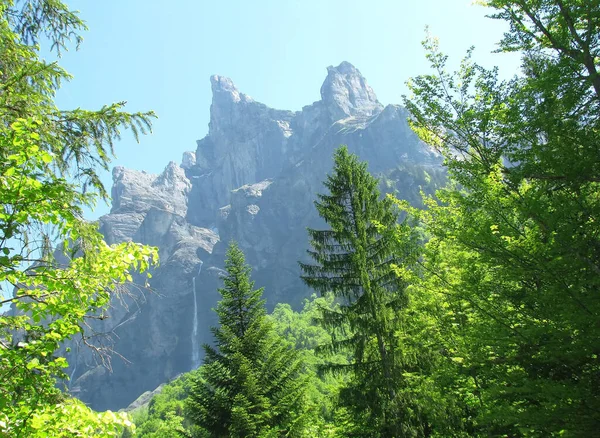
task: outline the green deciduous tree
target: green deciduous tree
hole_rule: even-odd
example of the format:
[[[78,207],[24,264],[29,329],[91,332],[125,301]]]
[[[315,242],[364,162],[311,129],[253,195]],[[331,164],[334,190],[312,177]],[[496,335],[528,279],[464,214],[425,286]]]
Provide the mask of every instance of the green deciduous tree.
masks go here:
[[[14,437],[115,435],[128,421],[126,415],[107,413],[100,415],[56,389],[56,379],[66,377],[62,371],[67,366],[66,359],[55,354],[61,344],[76,335],[83,335],[87,318],[98,317],[122,284],[131,281],[134,272],[147,270],[158,255],[154,250],[132,243],[109,246],[104,242],[95,225],[82,219],[82,207],[93,206],[97,198],[106,194],[97,173],[98,169],[107,168],[111,157],[113,143],[123,128],[141,132],[148,128],[151,113],[133,114],[121,112],[122,103],[107,106],[98,111],[60,110],[54,104],[54,95],[61,82],[70,78],[56,63],[40,60],[38,43],[41,37],[56,50],[64,50],[71,39],[80,40],[78,32],[84,29],[83,21],[58,0],[32,0],[15,2],[3,0],[0,4],[0,283],[3,289],[0,299],[1,306],[12,305],[13,311],[0,317],[0,435]]]
[[[600,100],[600,5],[597,1],[559,0],[493,0],[480,2],[496,9],[495,18],[507,20],[511,28],[501,44],[501,49],[522,51],[522,74],[509,81],[500,81],[495,70],[489,71],[466,59],[456,74],[445,72],[446,57],[439,52],[434,39],[425,44],[435,74],[416,78],[410,84],[413,95],[407,102],[415,129],[422,139],[443,151],[453,184],[437,193],[441,203],[429,201],[430,211],[420,214],[433,238],[429,241],[424,264],[430,273],[424,287],[437,294],[444,311],[441,324],[447,334],[447,354],[453,358],[478,411],[477,422],[483,434],[517,436],[593,436],[600,426],[600,400],[597,389],[600,382],[600,299],[600,242],[599,238],[600,200],[599,108]]]
[[[343,390],[339,399],[351,409],[355,421],[363,436],[403,436],[424,435],[429,426],[424,414],[407,389],[406,372],[419,370],[419,359],[408,352],[403,340],[404,314],[408,304],[407,276],[416,257],[416,236],[407,225],[397,223],[398,216],[388,198],[380,199],[377,180],[368,173],[366,163],[362,163],[343,146],[335,152],[333,172],[324,183],[330,193],[319,195],[315,204],[319,213],[329,226],[327,230],[308,229],[312,248],[309,252],[316,264],[300,264],[304,273],[303,280],[311,287],[322,293],[331,292],[339,301],[339,307],[323,308],[320,320],[332,335],[332,342],[320,349],[331,352],[348,351],[352,357],[350,364],[328,364],[329,369],[350,372],[351,381]]]
[[[182,375],[161,387],[159,392],[153,396],[147,405],[140,406],[130,412],[132,418],[136,425],[135,436],[142,438],[167,438],[192,436],[196,437],[205,436],[202,430],[195,430],[190,421],[185,415],[185,404],[193,385],[200,373],[200,369],[196,369]],[[131,436],[124,435],[123,438]]]
[[[211,436],[255,437],[274,436],[298,436],[304,429],[306,417],[305,395],[307,378],[303,375],[303,364],[296,350],[276,334],[270,321],[267,317],[261,289],[253,290],[253,283],[250,279],[251,268],[245,264],[244,254],[233,242],[227,250],[226,268],[227,274],[224,278],[224,288],[218,290],[223,296],[216,309],[221,326],[213,328],[215,347],[205,345],[205,364],[201,367],[200,377],[194,385],[187,403],[189,415],[193,422],[208,431]]]
[[[340,408],[336,402],[340,389],[348,380],[348,376],[328,373],[324,374],[319,372],[321,367],[329,361],[340,364],[348,363],[348,353],[344,352],[326,358],[315,352],[319,345],[329,344],[331,340],[331,334],[321,325],[317,321],[320,317],[323,308],[336,308],[333,295],[329,294],[323,297],[317,297],[314,293],[310,300],[305,299],[303,309],[299,312],[295,312],[289,304],[281,303],[277,304],[270,316],[274,323],[275,330],[298,350],[307,368],[307,373],[310,377],[307,386],[307,395],[311,411],[312,409],[310,426],[307,432],[307,436],[331,437],[343,435],[346,431],[345,423],[348,416],[345,408]]]

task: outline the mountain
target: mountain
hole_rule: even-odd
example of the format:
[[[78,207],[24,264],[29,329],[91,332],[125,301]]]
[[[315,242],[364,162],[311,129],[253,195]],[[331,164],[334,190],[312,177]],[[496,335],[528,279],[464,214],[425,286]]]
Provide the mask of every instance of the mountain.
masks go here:
[[[303,260],[308,246],[306,227],[318,227],[321,223],[313,204],[316,194],[323,191],[322,181],[331,168],[333,150],[342,143],[368,163],[370,172],[381,176],[383,189],[417,202],[420,187],[432,188],[443,173],[439,156],[418,140],[408,126],[406,110],[398,105],[383,106],[358,70],[347,61],[329,69],[321,90],[321,99],[297,112],[272,109],[240,92],[229,78],[211,76],[212,98],[208,135],[197,142],[196,151],[184,153],[181,165],[171,162],[159,176],[118,167],[113,170],[112,205],[111,213],[99,219],[99,226],[108,243],[130,240],[159,247],[161,264],[153,273],[150,290],[133,287],[120,299],[115,299],[106,319],[94,322],[88,332],[108,335],[91,338],[94,343],[111,346],[121,357],[113,357],[110,372],[90,350],[73,341],[68,354],[71,392],[98,410],[124,408],[143,393],[201,364],[202,344],[211,341],[210,326],[217,322],[211,310],[217,303],[225,249],[229,240],[235,239],[245,253],[257,286],[264,286],[268,308],[279,302],[288,302],[297,308],[311,292],[299,280],[298,260]]]

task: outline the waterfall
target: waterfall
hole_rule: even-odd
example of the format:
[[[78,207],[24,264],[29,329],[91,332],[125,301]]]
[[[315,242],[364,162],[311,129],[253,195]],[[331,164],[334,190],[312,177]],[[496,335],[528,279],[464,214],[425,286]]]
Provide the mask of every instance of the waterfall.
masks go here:
[[[200,347],[198,339],[198,318],[197,297],[196,282],[196,278],[200,275],[202,267],[203,262],[200,262],[198,273],[195,277],[192,278],[193,294],[193,321],[191,341],[192,343],[192,355],[191,359],[192,365],[192,369],[197,369],[200,365]]]
[[[77,350],[75,355],[73,355],[74,357],[74,364],[73,369],[69,377],[68,387],[69,391],[72,389],[73,379],[77,370],[77,365],[79,358],[79,344],[75,343]]]

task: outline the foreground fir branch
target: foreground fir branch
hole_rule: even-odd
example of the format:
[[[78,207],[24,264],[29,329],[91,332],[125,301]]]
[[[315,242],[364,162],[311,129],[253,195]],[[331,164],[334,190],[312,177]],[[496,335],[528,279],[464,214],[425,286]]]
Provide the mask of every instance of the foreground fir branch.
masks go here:
[[[64,357],[57,355],[57,351],[64,342],[78,335],[89,345],[86,329],[88,318],[100,317],[114,295],[139,272],[146,272],[157,260],[157,250],[130,242],[108,246],[94,224],[83,220],[82,207],[94,207],[97,197],[107,197],[97,172],[109,166],[114,144],[122,129],[131,129],[136,135],[149,129],[152,113],[130,114],[122,111],[123,103],[108,105],[98,111],[60,111],[54,104],[54,95],[63,80],[69,80],[69,75],[55,63],[40,60],[37,43],[43,35],[57,51],[65,50],[70,39],[80,40],[79,33],[85,26],[78,16],[58,0],[32,0],[15,2],[6,0],[0,2],[0,200],[0,302],[3,306],[12,305],[11,311],[0,316],[0,436],[15,437],[78,436],[117,436],[123,428],[132,426],[125,414],[96,413],[58,389],[56,380],[66,378],[63,371],[68,365]]]

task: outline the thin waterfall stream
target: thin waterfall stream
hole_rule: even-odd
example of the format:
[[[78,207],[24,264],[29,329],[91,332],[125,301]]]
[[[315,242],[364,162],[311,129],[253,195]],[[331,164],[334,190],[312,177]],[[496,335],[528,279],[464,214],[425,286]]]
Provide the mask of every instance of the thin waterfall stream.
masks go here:
[[[192,355],[191,359],[192,363],[192,369],[197,369],[200,365],[200,347],[198,339],[198,318],[197,297],[196,282],[196,278],[200,275],[203,263],[200,261],[199,269],[197,275],[192,278],[193,292],[193,313],[194,311],[193,319],[193,323],[191,340],[192,344]]]

